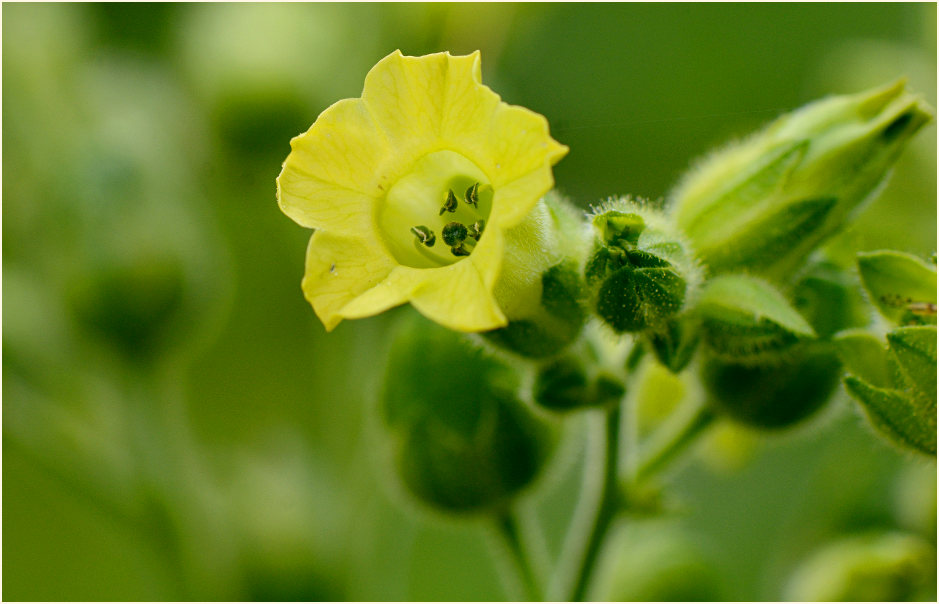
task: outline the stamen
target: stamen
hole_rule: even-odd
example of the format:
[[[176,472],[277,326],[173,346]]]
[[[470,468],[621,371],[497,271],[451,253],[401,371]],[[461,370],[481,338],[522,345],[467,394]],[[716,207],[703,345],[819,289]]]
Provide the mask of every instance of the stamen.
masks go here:
[[[455,256],[469,256],[470,252],[465,249],[462,244],[458,246],[451,248],[451,253]]]
[[[436,237],[433,231],[425,226],[421,225],[410,228],[410,230],[420,241],[420,242],[428,247],[433,247],[436,241]]]
[[[462,246],[468,234],[468,228],[459,222],[451,222],[443,227],[442,233],[442,237],[447,246],[454,247]]]
[[[446,200],[443,206],[440,210],[439,215],[442,215],[446,212],[450,212],[452,213],[456,211],[458,203],[457,199],[454,193],[451,188],[448,192]]]
[[[473,185],[467,189],[464,195],[464,201],[469,204],[478,209],[478,203],[479,199],[478,194],[479,183],[478,182]]]
[[[485,226],[485,221],[481,219],[475,222],[469,229],[469,236],[478,242],[481,237]]]

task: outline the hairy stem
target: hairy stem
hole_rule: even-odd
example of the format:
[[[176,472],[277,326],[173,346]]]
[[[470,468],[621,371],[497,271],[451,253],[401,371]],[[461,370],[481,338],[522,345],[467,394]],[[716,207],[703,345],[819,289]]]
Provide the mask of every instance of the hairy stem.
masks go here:
[[[523,598],[527,601],[538,601],[544,598],[538,581],[533,571],[532,566],[521,541],[518,521],[511,512],[506,511],[496,516],[496,527],[513,560],[518,578],[524,591]]]
[[[570,601],[582,601],[586,594],[604,538],[616,514],[620,502],[618,489],[619,443],[622,405],[617,405],[607,410],[605,418],[605,434],[601,492],[593,523],[579,564],[575,583],[570,597]],[[590,471],[589,466],[585,471]]]
[[[708,406],[699,404],[676,418],[676,422],[669,426],[663,426],[662,431],[651,444],[652,451],[641,460],[632,479],[632,484],[639,484],[664,468],[701,435],[713,422],[716,417]]]

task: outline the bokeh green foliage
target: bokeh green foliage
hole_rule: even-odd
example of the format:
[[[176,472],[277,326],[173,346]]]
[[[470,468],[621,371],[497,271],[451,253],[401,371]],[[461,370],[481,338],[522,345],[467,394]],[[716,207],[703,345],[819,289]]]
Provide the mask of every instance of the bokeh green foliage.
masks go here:
[[[390,317],[345,323],[327,337],[298,289],[307,234],[275,210],[273,182],[289,144],[332,101],[359,95],[366,70],[395,47],[408,54],[482,51],[484,80],[508,101],[543,113],[571,154],[554,169],[558,186],[582,207],[620,193],[660,200],[696,156],[824,94],[856,92],[902,76],[935,107],[935,5],[373,5],[3,4],[4,535],[5,597],[12,600],[307,599],[480,600],[505,598],[478,527],[448,524],[402,511],[387,491],[367,425],[386,351]],[[897,513],[892,494],[924,491],[921,463],[883,446],[840,397],[826,421],[760,445],[743,470],[728,476],[691,462],[674,477],[674,494],[690,511],[679,523],[703,534],[722,562],[722,598],[779,599],[788,574],[811,552],[846,534],[898,525],[935,539],[935,498]],[[883,194],[827,249],[833,265],[853,276],[856,252],[895,248],[921,257],[935,249],[935,132],[927,130],[904,154]],[[549,555],[556,555],[581,468],[577,459],[563,463],[533,503],[541,517]],[[822,313],[805,315],[821,335]]]

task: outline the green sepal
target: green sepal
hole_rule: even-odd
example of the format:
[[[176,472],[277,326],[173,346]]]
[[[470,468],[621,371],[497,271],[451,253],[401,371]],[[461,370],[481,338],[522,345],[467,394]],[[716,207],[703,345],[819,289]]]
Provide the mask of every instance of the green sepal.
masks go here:
[[[674,373],[679,373],[690,363],[701,339],[701,328],[699,318],[693,314],[686,314],[681,316],[670,318],[661,328],[645,332],[646,339],[656,358],[660,363]]]
[[[617,333],[635,332],[661,324],[666,319],[681,310],[685,299],[686,281],[671,268],[657,267],[625,267],[611,274],[599,288],[596,298],[596,313]]]
[[[762,363],[783,353],[799,342],[814,338],[815,334],[811,326],[775,288],[763,280],[746,275],[728,275],[714,277],[705,284],[696,308],[697,314],[701,317],[703,339],[713,354],[725,360],[744,363]]]
[[[911,324],[936,323],[935,312],[931,317],[915,314],[909,306],[914,303],[930,303],[935,305],[937,300],[937,276],[936,267],[930,265],[916,256],[896,251],[877,251],[858,253],[858,267],[862,282],[872,301],[884,317],[898,324]]]
[[[814,102],[776,120],[761,132],[717,152],[686,176],[671,196],[676,221],[705,265],[714,273],[745,269],[782,282],[803,263],[810,253],[843,226],[880,185],[910,138],[933,117],[930,109],[923,100],[905,90],[905,83],[901,81],[854,95],[831,97]]]
[[[886,335],[890,350],[896,358],[899,367],[902,372],[903,382],[907,383],[930,403],[935,412],[937,397],[937,328],[934,326],[901,327]]]
[[[798,311],[812,326],[816,334],[821,338],[829,338],[834,334],[848,329],[865,326],[870,322],[869,307],[862,295],[857,279],[831,262],[823,261],[814,263],[803,272],[794,286],[792,295],[793,305]]]
[[[533,389],[533,398],[536,403],[545,408],[554,411],[567,411],[584,408],[618,404],[625,393],[625,387],[619,379],[605,372],[591,372],[579,356],[567,355],[546,363],[538,368]]]
[[[503,349],[528,358],[545,358],[559,353],[575,340],[582,330],[586,317],[582,301],[584,296],[583,285],[578,269],[573,262],[563,262],[550,268],[543,273],[540,306],[527,318],[510,321],[506,327],[483,333],[483,337],[491,343]]]
[[[925,454],[936,456],[936,404],[928,405],[924,399],[904,395],[901,391],[875,387],[854,376],[847,376],[844,381],[847,391],[860,403],[872,425],[890,441],[899,446],[918,451]]]
[[[819,229],[838,202],[833,196],[790,202],[775,212],[766,214],[748,225],[746,229],[736,234],[731,242],[723,242],[711,249],[699,249],[700,253],[710,271],[716,273],[745,268],[759,273],[778,264],[780,258],[798,247],[810,235]],[[794,261],[789,268],[796,266]]]
[[[535,478],[550,449],[552,437],[549,427],[536,417],[517,397],[521,378],[517,369],[472,344],[467,336],[450,331],[414,314],[408,314],[393,336],[380,400],[383,420],[392,437],[393,457],[397,472],[409,492],[432,507],[453,512],[487,511],[503,506]]]
[[[713,358],[704,363],[701,374],[711,405],[722,414],[748,426],[766,429],[784,428],[800,422],[813,414],[829,400],[837,388],[841,374],[841,362],[830,346],[821,343],[809,343],[801,346],[783,361],[760,364],[729,363]]]
[[[844,365],[847,372],[861,378],[868,383],[877,387],[890,388],[893,383],[891,366],[889,362],[887,350],[883,342],[871,333],[858,329],[852,329],[837,334],[833,340],[836,350]]]

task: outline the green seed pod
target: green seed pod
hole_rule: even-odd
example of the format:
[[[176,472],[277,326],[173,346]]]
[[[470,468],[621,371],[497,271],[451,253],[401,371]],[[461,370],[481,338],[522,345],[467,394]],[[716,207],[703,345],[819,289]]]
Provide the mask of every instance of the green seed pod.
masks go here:
[[[794,572],[786,589],[785,599],[791,601],[936,601],[936,552],[934,547],[917,536],[901,533],[874,533],[843,538],[823,547],[805,560]]]
[[[702,338],[712,354],[728,362],[758,365],[773,361],[784,355],[797,344],[815,337],[812,327],[773,286],[762,280],[745,275],[721,275],[707,281],[702,291],[696,310],[702,321]]]
[[[802,345],[785,360],[777,363],[757,364],[728,363],[711,358],[702,366],[701,377],[713,407],[723,414],[745,425],[766,429],[784,428],[800,422],[814,413],[828,401],[837,388],[841,373],[841,365],[837,356],[827,345],[817,343]]]
[[[383,417],[392,437],[397,472],[409,492],[432,507],[452,512],[483,512],[504,505],[535,478],[544,462],[551,443],[550,432],[518,399],[519,376],[517,370],[474,347],[464,335],[455,333],[414,315],[408,315],[393,338],[381,399]]]
[[[815,102],[780,118],[749,139],[714,154],[686,177],[670,197],[677,223],[711,273],[745,269],[773,278],[784,278],[802,263],[809,253],[844,224],[851,214],[866,201],[881,183],[911,136],[933,117],[923,100],[907,92],[903,80],[888,86],[854,95],[833,97]]]
[[[592,307],[605,324],[618,333],[662,329],[669,318],[681,312],[698,281],[697,268],[686,252],[686,247],[665,218],[657,211],[644,204],[627,199],[615,199],[596,210],[592,218],[595,235],[594,249],[585,266],[585,276],[591,295]]]

